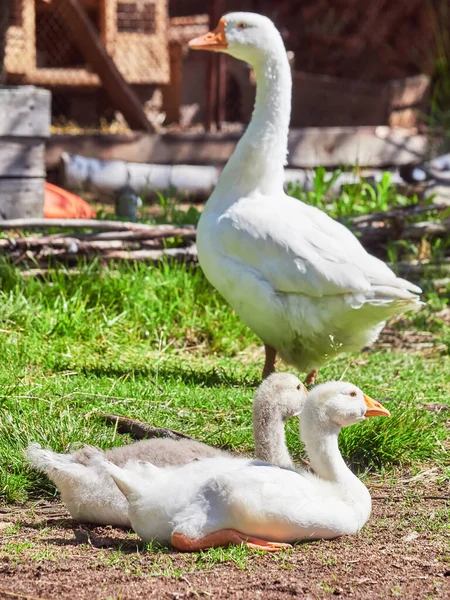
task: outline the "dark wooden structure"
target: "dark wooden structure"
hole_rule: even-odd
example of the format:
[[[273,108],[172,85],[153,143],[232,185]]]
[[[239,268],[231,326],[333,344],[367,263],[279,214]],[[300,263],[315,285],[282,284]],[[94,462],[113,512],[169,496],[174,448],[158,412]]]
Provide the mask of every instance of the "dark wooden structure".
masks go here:
[[[309,121],[305,121],[307,114],[293,110],[293,127],[338,125],[353,126],[374,124],[414,126],[418,124],[420,115],[424,109],[429,80],[436,78],[440,56],[450,62],[450,5],[447,0],[395,0],[374,0],[369,5],[363,0],[246,0],[171,0],[168,7],[172,19],[203,13],[210,14],[211,26],[215,26],[217,14],[238,10],[259,12],[272,18],[282,34],[287,50],[292,53],[292,66],[294,73],[294,94],[298,98],[305,92],[305,101],[315,109]],[[228,116],[240,112],[242,122],[248,120],[250,114],[241,110],[238,103],[252,106],[242,95],[252,93],[240,82],[239,95],[230,85],[225,93],[218,90],[219,67],[216,63],[213,80],[209,82],[206,124],[224,114],[224,105]],[[364,104],[368,100],[376,109],[371,116],[364,112]],[[332,103],[335,98],[337,105],[337,111]],[[334,113],[337,121],[331,121]],[[418,77],[425,74],[429,79]]]
[[[12,12],[7,30],[4,66],[7,82],[13,84],[32,84],[48,88],[68,102],[73,98],[90,93],[92,98],[103,87],[109,97],[110,105],[121,112],[132,129],[153,130],[143,110],[138,88],[168,84],[170,75],[167,22],[167,0],[11,0]]]

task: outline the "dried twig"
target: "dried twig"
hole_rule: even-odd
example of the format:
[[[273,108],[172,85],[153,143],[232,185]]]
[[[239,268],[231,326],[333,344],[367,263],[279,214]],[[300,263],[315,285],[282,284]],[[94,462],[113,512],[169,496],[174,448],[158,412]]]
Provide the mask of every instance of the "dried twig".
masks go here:
[[[19,229],[26,230],[38,228],[88,228],[97,230],[112,231],[143,231],[154,232],[163,231],[168,232],[172,230],[179,230],[179,227],[171,225],[149,225],[140,223],[90,219],[57,219],[35,218],[29,218],[27,219],[20,219],[0,220],[0,229],[6,230],[11,229]]]
[[[414,216],[435,210],[441,212],[447,209],[449,206],[434,204],[428,205],[418,205],[394,208],[390,210],[369,213],[358,216],[352,219],[353,224],[357,226],[376,221],[399,220],[403,220],[408,217]]]
[[[420,276],[426,274],[441,273],[450,272],[450,261],[444,261],[446,262],[432,263],[426,262],[418,264],[412,264],[404,262],[390,264],[391,268],[393,268],[398,275],[403,276],[412,276],[410,275]]]
[[[96,413],[108,422],[117,425],[117,429],[119,433],[130,433],[135,439],[158,438],[168,438],[177,440],[184,439],[196,440],[192,437],[181,432],[167,428],[154,427],[147,423],[134,419],[113,414],[105,413]]]
[[[146,230],[142,231],[128,231],[110,232],[112,231],[94,234],[77,234],[73,235],[79,239],[99,240],[126,240],[135,241],[161,239],[171,237],[176,237],[185,240],[195,240],[196,236],[196,232],[195,227],[187,227],[165,226],[161,225],[159,226],[155,226],[155,229],[151,231]]]
[[[35,267],[47,267],[50,260],[73,265],[80,256],[96,256],[106,261],[120,260],[156,263],[164,257],[193,262],[197,262],[197,253],[195,245],[196,229],[191,226],[179,227],[172,225],[149,225],[136,223],[111,221],[69,219],[17,219],[6,221],[0,221],[0,229],[9,229],[20,228],[25,229],[57,227],[72,228],[87,228],[101,230],[93,233],[60,233],[40,236],[34,235],[28,237],[0,239],[0,249],[10,254],[13,264],[34,262]],[[450,219],[439,221],[426,221],[418,223],[405,223],[405,218],[432,210],[442,211],[445,207],[435,205],[417,206],[396,208],[388,211],[368,214],[357,217],[353,220],[352,231],[358,235],[362,243],[371,249],[392,239],[418,240],[425,236],[447,236],[450,231]],[[412,265],[406,264],[396,265],[396,270],[403,275],[421,275],[428,269],[435,268],[445,271],[450,268],[445,262],[437,265]],[[164,248],[164,241],[168,238],[179,239],[178,247]]]
[[[404,225],[399,223],[393,225],[383,222],[378,226],[365,226],[349,227],[353,232],[359,235],[359,238],[362,243],[371,244],[383,242],[390,239],[396,239],[415,240],[420,239],[425,236],[433,236],[448,235],[450,231],[450,219],[440,221],[430,222],[429,221]]]

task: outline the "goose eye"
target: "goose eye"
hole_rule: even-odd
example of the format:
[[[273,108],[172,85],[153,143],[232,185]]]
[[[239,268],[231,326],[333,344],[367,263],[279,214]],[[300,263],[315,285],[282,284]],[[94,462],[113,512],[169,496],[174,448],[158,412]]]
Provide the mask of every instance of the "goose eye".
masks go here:
[[[297,390],[299,390],[299,391],[303,389],[303,384],[301,383],[300,382],[297,386]]]
[[[357,396],[357,392],[356,391],[352,391],[350,394],[351,397],[355,397]]]
[[[243,22],[241,22],[237,24],[237,28],[241,30],[243,30],[247,28],[248,27],[247,23]]]

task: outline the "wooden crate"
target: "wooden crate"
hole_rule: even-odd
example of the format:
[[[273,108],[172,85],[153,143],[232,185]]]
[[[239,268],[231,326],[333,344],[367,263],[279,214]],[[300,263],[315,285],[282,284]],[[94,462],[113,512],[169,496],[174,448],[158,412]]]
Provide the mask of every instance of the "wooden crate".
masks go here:
[[[430,78],[424,74],[380,83],[360,81],[294,71],[293,76],[293,90],[291,127],[323,127],[384,125],[404,127],[415,127],[418,123],[430,84]]]
[[[0,219],[34,217],[43,217],[45,170],[44,156],[45,152],[45,142],[50,132],[50,114],[51,96],[49,91],[36,88],[32,86],[0,86]]]

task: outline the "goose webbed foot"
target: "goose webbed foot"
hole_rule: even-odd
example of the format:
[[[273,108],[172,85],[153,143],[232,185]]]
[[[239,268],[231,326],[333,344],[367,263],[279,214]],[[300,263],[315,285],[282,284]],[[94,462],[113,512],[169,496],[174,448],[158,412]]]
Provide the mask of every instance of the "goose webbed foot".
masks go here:
[[[198,539],[193,539],[188,537],[181,533],[175,532],[171,538],[171,543],[174,548],[183,552],[192,552],[212,548],[245,544],[247,547],[270,552],[277,552],[284,548],[290,548],[291,544],[263,540],[252,536],[248,536],[236,530],[230,529],[224,529]]]
[[[263,379],[265,379],[275,372],[275,362],[277,353],[276,349],[269,345],[265,344],[265,362],[263,370]]]

